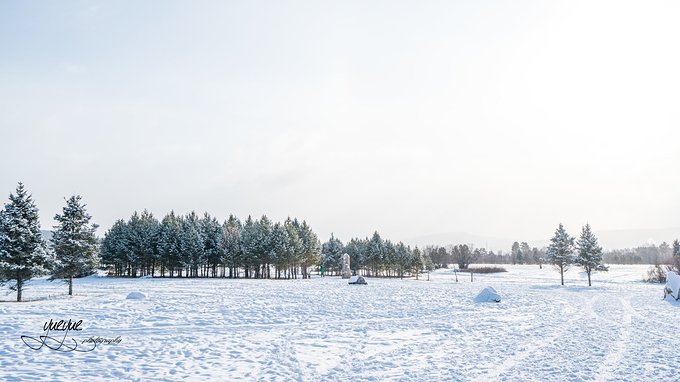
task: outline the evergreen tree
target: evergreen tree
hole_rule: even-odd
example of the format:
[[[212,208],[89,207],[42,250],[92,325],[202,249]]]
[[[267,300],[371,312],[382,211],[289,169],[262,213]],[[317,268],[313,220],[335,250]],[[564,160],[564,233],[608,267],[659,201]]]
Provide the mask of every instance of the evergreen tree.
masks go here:
[[[4,285],[8,281],[16,281],[12,288],[17,291],[17,301],[22,301],[22,293],[24,285],[32,278],[47,273],[52,265],[53,259],[47,251],[47,246],[41,235],[38,210],[33,201],[32,196],[27,194],[23,184],[19,183],[16,190],[16,195],[10,194],[10,202],[5,205],[4,209],[0,214],[0,283]]]
[[[243,266],[243,262],[241,246],[241,235],[243,228],[240,220],[233,215],[230,215],[228,220],[222,225],[223,235],[223,239],[222,246],[226,264],[229,269],[229,278],[238,277],[238,269]]]
[[[467,269],[469,265],[476,261],[479,253],[474,251],[468,245],[464,244],[460,244],[453,247],[451,251],[452,253],[453,261],[458,264],[459,269]]]
[[[205,260],[205,265],[209,270],[211,277],[217,277],[219,265],[224,261],[224,253],[222,245],[223,237],[222,227],[216,219],[212,217],[206,212],[200,222],[201,235],[203,240],[203,245]]]
[[[676,239],[673,243],[672,251],[671,264],[666,268],[670,268],[667,270],[671,270],[677,272],[675,273],[680,273],[680,242]]]
[[[602,249],[598,244],[597,239],[591,231],[589,224],[582,228],[582,231],[580,237],[577,242],[577,255],[575,262],[587,273],[589,286],[591,286],[591,274],[593,270],[606,271],[609,269],[602,264],[602,255],[603,257]]]
[[[377,275],[379,270],[380,265],[385,251],[385,243],[376,230],[371,239],[368,241],[365,255],[367,264],[372,270],[372,274]]]
[[[548,247],[546,252],[547,262],[553,265],[560,272],[561,278],[561,285],[564,285],[564,273],[574,261],[573,253],[574,245],[574,238],[568,235],[561,223],[560,223],[554,235],[551,239],[551,243]]]
[[[287,234],[287,243],[288,245],[286,253],[287,265],[289,267],[288,274],[288,278],[292,277],[297,278],[297,269],[296,265],[302,261],[303,248],[304,244],[300,236],[300,226],[297,219],[293,220],[288,217],[284,224]]]
[[[181,232],[182,230],[180,218],[175,215],[174,211],[171,212],[165,216],[160,224],[157,249],[160,262],[161,272],[161,277],[164,277],[166,269],[169,271],[170,277],[173,277],[175,270],[181,266]]]
[[[98,263],[98,245],[95,232],[98,227],[96,224],[90,224],[91,217],[85,209],[85,205],[81,203],[81,196],[77,195],[68,199],[62,215],[57,214],[54,218],[58,223],[53,234],[52,240],[55,259],[53,278],[68,279],[69,289],[69,295],[73,295],[73,278],[90,274],[94,271]]]
[[[199,266],[204,262],[204,255],[203,240],[199,225],[199,219],[195,212],[193,211],[182,219],[182,229],[180,237],[181,259],[182,264],[187,270],[187,277],[199,277]]]
[[[416,247],[413,252],[412,260],[411,265],[411,272],[415,274],[417,280],[418,280],[419,274],[422,270],[424,266],[425,261],[429,261],[429,263],[433,265],[429,255],[423,255],[420,250]]]
[[[127,224],[123,219],[119,219],[114,224],[105,234],[101,247],[101,260],[103,264],[112,265],[114,266],[114,274],[117,276],[122,276],[128,267],[128,252],[127,233],[128,229]]]
[[[337,275],[341,267],[342,257],[343,252],[344,254],[344,246],[342,242],[331,234],[331,238],[327,242],[322,245],[322,261],[328,273],[332,273]]]
[[[289,243],[288,232],[282,223],[277,223],[273,225],[270,241],[270,254],[269,256],[275,268],[275,278],[281,278],[282,272],[286,270],[289,262]]]
[[[523,264],[523,258],[519,243],[515,241],[512,245],[511,250],[512,260],[513,264]]]
[[[520,245],[520,250],[522,257],[522,264],[527,263],[527,264],[531,263],[533,259],[531,247],[529,246],[527,242],[522,242]]]
[[[270,256],[272,253],[272,246],[271,237],[273,229],[273,225],[270,219],[264,214],[256,223],[257,238],[256,247],[256,256],[257,262],[256,277],[261,278],[270,278],[270,265],[272,261]]]
[[[243,260],[242,265],[244,268],[246,278],[251,277],[251,270],[255,265],[257,260],[258,240],[258,228],[252,218],[248,216],[243,227],[241,235],[240,245],[242,252]]]
[[[299,224],[298,234],[301,241],[301,246],[302,250],[301,255],[301,265],[303,276],[303,278],[308,278],[308,268],[313,264],[317,264],[320,262],[321,248],[321,244],[316,234],[311,229],[307,223],[304,220],[300,226]]]

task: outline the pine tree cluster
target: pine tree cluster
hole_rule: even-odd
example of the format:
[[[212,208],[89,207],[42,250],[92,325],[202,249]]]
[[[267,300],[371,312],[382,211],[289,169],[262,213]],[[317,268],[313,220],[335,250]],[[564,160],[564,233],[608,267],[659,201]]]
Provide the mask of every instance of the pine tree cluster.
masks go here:
[[[350,265],[353,273],[367,276],[380,276],[393,277],[416,276],[424,270],[430,271],[434,269],[434,265],[428,255],[422,253],[417,247],[412,248],[401,242],[397,243],[382,239],[377,230],[370,238],[361,239],[353,238],[345,245],[338,239],[333,236],[322,246],[322,257],[324,266],[330,274],[336,275],[340,274],[342,263],[342,254],[347,253],[350,257]]]
[[[90,224],[91,217],[86,211],[80,196],[74,196],[67,200],[67,204],[63,209],[63,213],[55,216],[57,223],[52,239],[52,244],[49,248],[41,233],[37,207],[22,183],[19,183],[15,193],[9,196],[10,200],[0,212],[0,284],[11,282],[10,287],[17,292],[17,301],[22,301],[23,288],[30,279],[47,274],[52,273],[51,280],[66,279],[69,284],[69,295],[73,294],[73,278],[93,272],[98,262],[98,244],[95,236],[96,224]]]
[[[575,242],[576,239],[568,234],[561,223],[560,223],[546,251],[547,262],[551,264],[560,272],[561,280],[561,285],[564,285],[564,273],[574,264],[582,268],[587,274],[589,286],[591,286],[591,275],[593,271],[608,271],[608,267],[602,264],[603,254],[602,248],[598,244],[597,239],[591,230],[589,224],[583,227],[579,239]]]
[[[273,223],[267,216],[262,216],[259,220],[248,217],[244,224],[232,214],[223,224],[207,213],[199,217],[194,211],[181,217],[170,211],[160,222],[148,210],[141,213],[135,212],[128,221],[119,220],[107,231],[102,242],[101,255],[103,264],[112,267],[114,275],[134,277],[149,275],[164,277],[293,278],[309,276],[309,268],[319,264],[321,247],[318,238],[306,222],[289,218],[282,222]]]

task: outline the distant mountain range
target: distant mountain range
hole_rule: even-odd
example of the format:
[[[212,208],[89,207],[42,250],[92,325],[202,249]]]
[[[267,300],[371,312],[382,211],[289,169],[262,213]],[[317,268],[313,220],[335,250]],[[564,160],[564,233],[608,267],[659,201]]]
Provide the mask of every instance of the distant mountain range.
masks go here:
[[[472,244],[478,248],[482,247],[496,251],[500,250],[505,251],[509,251],[514,241],[526,241],[532,247],[539,247],[548,246],[550,238],[532,240],[528,240],[520,238],[516,239],[478,235],[462,232],[443,233],[426,235],[414,238],[408,241],[409,244],[421,247],[429,245]],[[675,239],[680,239],[680,227],[674,228],[652,229],[609,230],[595,231],[595,235],[598,237],[600,245],[605,249],[614,249],[631,248],[651,244],[658,245],[665,241],[670,245]],[[577,235],[577,232],[572,232],[571,235]]]

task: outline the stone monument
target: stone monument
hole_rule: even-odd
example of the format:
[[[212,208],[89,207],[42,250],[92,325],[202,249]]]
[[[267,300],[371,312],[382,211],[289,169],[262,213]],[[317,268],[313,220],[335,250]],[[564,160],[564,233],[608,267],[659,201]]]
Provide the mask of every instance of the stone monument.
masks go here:
[[[341,275],[343,279],[347,279],[351,277],[350,262],[350,258],[349,254],[345,253],[342,256],[342,268]]]

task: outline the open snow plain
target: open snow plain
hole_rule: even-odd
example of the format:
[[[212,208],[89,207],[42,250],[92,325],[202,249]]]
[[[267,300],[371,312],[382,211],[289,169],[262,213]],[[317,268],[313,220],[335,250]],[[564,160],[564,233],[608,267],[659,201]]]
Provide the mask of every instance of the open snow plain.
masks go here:
[[[579,381],[583,380],[680,381],[680,336],[676,335],[680,305],[663,299],[662,286],[640,282],[649,266],[612,266],[611,272],[594,275],[594,286],[589,288],[583,274],[574,269],[566,275],[566,287],[559,286],[559,274],[549,267],[507,266],[508,273],[476,276],[472,284],[467,274],[459,274],[457,283],[451,270],[439,270],[431,275],[431,281],[367,278],[368,286],[350,286],[337,276],[307,280],[116,279],[95,277],[76,280],[74,298],[64,296],[67,286],[38,279],[25,292],[28,299],[51,295],[52,299],[21,303],[0,302],[0,380],[131,380],[380,381],[384,380],[445,381]],[[71,331],[65,336],[80,341],[88,337],[120,338],[120,343],[100,344],[93,350],[65,352],[47,349],[33,350],[22,341],[21,336],[43,336],[43,324],[51,319],[83,320],[82,331]],[[473,298],[485,286],[492,286],[504,297],[501,303],[473,303]],[[145,300],[126,300],[127,293],[137,291],[147,294]],[[0,300],[10,300],[15,297],[6,287],[0,292]],[[77,350],[87,350],[93,346],[80,343]]]

